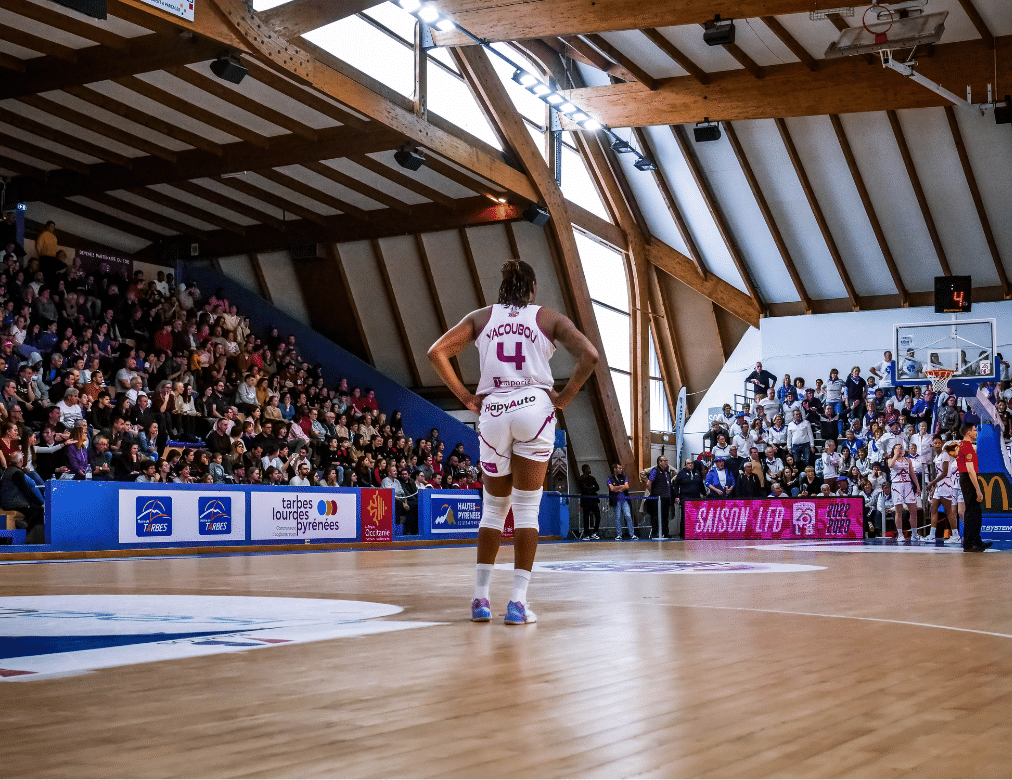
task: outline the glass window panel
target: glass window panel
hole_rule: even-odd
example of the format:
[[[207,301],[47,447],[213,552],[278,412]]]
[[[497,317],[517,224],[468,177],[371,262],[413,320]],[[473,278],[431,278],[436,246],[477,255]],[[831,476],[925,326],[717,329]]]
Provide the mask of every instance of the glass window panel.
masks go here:
[[[669,411],[665,389],[661,380],[651,378],[650,383],[650,426],[652,431],[673,431],[673,422]]]
[[[611,374],[615,387],[627,437],[630,429],[631,411],[631,380],[629,375],[616,371],[612,371]]]
[[[253,0],[252,6],[254,10],[258,12],[268,10],[288,1],[289,0]]]
[[[447,73],[431,61],[428,65],[428,107],[430,111],[448,120],[459,127],[498,149],[502,148],[500,141],[486,120],[483,113],[473,97],[467,85],[461,80]]]
[[[545,103],[530,92],[513,81],[514,68],[495,55],[490,54],[489,58],[493,67],[499,75],[507,91],[518,111],[525,117],[540,125],[544,122]],[[541,71],[513,49],[502,43],[495,43],[492,47],[500,52],[539,79],[543,78]]]
[[[605,358],[609,367],[619,369],[627,372],[631,371],[630,348],[630,319],[628,315],[621,314],[597,304],[593,304],[594,309],[605,350]]]
[[[536,145],[543,157],[547,160],[546,138],[544,133],[530,124],[525,123]]]
[[[596,242],[577,231],[573,231],[589,289],[591,298],[621,311],[628,313],[630,309],[628,286],[624,261],[620,253]]]
[[[358,17],[351,16],[303,35],[306,39],[401,94],[410,97],[414,91],[414,68],[412,51]]]
[[[661,370],[658,357],[656,351],[652,332],[652,328],[649,333],[650,336],[648,340],[649,346],[649,377],[652,379],[661,379]]]
[[[574,202],[596,215],[610,222],[611,218],[580,155],[564,145],[562,149],[562,191],[566,198]]]
[[[365,10],[364,13],[392,31],[406,41],[413,44],[414,38],[415,18],[391,2],[385,2]]]

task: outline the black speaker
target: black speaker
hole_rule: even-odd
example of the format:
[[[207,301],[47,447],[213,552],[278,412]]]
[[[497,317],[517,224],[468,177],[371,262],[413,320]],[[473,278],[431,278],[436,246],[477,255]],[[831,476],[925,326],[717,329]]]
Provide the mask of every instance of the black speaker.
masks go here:
[[[535,203],[530,203],[522,214],[524,220],[536,226],[544,226],[549,221],[550,217],[548,210]]]
[[[703,35],[704,42],[710,46],[727,45],[735,43],[735,28],[732,21],[718,21],[707,23],[714,25],[704,30]]]
[[[1012,124],[1012,97],[1005,95],[1004,98],[1004,107],[995,107],[994,116],[996,124]]]
[[[716,141],[721,138],[721,132],[718,124],[707,125],[694,127],[694,138],[697,143]]]
[[[210,68],[213,73],[220,79],[239,85],[247,74],[247,69],[238,63],[225,57],[220,57],[211,63]]]
[[[394,154],[396,162],[403,168],[413,171],[419,170],[425,163],[425,157],[416,149],[412,149],[407,147],[403,147]]]
[[[103,20],[107,18],[107,0],[54,0],[57,4],[74,10],[91,17]]]

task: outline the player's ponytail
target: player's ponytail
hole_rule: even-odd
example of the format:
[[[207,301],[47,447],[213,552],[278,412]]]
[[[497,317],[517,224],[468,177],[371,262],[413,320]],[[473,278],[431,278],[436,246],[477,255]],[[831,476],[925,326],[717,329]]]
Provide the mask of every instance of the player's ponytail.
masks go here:
[[[501,268],[502,280],[499,291],[498,304],[509,305],[520,308],[524,307],[529,303],[536,284],[536,276],[532,267],[527,262],[515,259],[505,262]]]

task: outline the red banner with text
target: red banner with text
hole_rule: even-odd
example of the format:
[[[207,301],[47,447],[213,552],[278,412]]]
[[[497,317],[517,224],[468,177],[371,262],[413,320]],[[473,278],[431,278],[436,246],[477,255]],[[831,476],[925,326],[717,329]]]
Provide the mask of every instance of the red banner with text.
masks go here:
[[[388,542],[393,540],[393,491],[388,489],[365,488],[361,490],[361,537],[363,542]]]

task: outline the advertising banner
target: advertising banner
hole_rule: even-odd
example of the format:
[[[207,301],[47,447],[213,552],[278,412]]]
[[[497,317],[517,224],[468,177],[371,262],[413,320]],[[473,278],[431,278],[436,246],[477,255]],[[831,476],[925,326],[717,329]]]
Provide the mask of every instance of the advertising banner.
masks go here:
[[[191,22],[194,21],[194,0],[141,0],[145,3],[166,12]]]
[[[215,542],[245,540],[246,494],[240,491],[206,493],[189,490],[165,490],[151,491],[130,489],[119,491],[119,543]]]
[[[341,492],[316,489],[312,491],[251,491],[251,541],[318,540],[356,541],[357,537],[358,499],[357,491]]]
[[[482,503],[480,494],[476,493],[472,496],[464,496],[458,493],[453,494],[435,491],[429,494],[431,512],[431,533],[438,535],[477,535],[482,511]]]
[[[834,497],[828,498],[685,501],[685,539],[863,539],[863,500],[858,497]]]
[[[393,511],[392,490],[370,488],[361,490],[362,542],[388,542],[393,540]]]
[[[131,280],[133,273],[133,259],[127,256],[110,253],[103,253],[86,250],[78,250],[75,255],[81,262],[82,269],[87,273],[117,274],[127,281]],[[125,288],[121,288],[120,292],[125,293]]]

